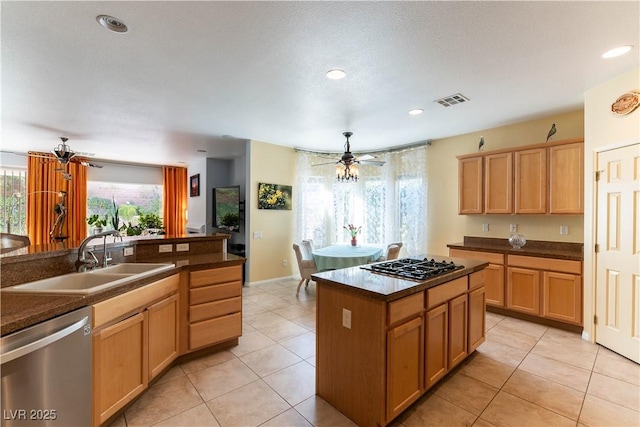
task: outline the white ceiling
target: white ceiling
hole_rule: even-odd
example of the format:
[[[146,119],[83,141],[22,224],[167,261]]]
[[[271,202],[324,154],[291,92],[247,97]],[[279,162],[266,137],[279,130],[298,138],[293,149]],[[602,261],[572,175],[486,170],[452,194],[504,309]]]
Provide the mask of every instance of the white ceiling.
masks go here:
[[[585,91],[639,65],[640,2],[587,1],[545,2],[177,2],[125,1],[1,2],[2,151],[52,150],[64,134],[75,151],[95,153],[95,158],[157,164],[177,164],[203,157],[233,158],[244,153],[246,139],[322,151],[342,151],[344,142],[342,131],[353,131],[352,150],[361,152],[451,136],[581,108]],[[122,19],[131,28],[127,34],[110,33],[95,21],[101,13]],[[635,46],[629,55],[604,61],[600,55],[610,48],[629,43]],[[458,92],[470,98],[470,102],[446,108],[433,101]],[[325,78],[326,70],[339,67],[349,74],[338,82]],[[411,108],[424,108],[422,116],[407,115]]]

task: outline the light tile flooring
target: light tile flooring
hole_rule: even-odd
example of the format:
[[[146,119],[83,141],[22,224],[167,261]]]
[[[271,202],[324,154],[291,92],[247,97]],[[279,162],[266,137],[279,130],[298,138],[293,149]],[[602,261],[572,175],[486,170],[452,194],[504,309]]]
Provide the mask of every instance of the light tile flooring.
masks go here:
[[[640,426],[640,366],[602,347],[588,343],[575,334],[487,312],[487,340],[472,356],[392,423],[394,427],[439,426]],[[244,288],[244,317],[243,334],[237,347],[174,366],[113,423],[113,427],[130,426],[354,426],[352,422],[315,394],[315,283],[295,297],[296,281],[287,280]]]

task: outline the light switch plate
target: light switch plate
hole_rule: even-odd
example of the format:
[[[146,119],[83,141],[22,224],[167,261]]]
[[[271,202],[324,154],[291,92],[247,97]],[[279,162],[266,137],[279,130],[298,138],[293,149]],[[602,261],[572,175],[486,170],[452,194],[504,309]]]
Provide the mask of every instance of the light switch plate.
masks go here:
[[[510,224],[510,232],[514,233],[517,232],[517,224]]]
[[[568,226],[560,226],[560,234],[563,235],[567,235],[568,233]]]
[[[484,223],[483,225],[482,223],[482,231],[486,232],[489,231],[489,225],[488,223]]]
[[[124,248],[123,252],[123,256],[132,256],[134,253],[134,249],[131,247],[126,247],[128,248]]]

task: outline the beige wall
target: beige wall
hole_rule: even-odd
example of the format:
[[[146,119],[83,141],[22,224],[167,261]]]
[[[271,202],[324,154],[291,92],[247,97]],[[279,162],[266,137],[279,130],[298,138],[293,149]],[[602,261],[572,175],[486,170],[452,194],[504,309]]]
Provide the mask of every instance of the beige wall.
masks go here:
[[[293,148],[280,146],[257,141],[251,141],[249,154],[250,176],[246,192],[246,204],[249,210],[247,235],[249,267],[249,282],[255,282],[293,275],[296,261],[292,247],[295,223],[294,216],[294,210],[262,210],[257,208],[257,192],[259,183],[269,183],[294,186],[296,156]],[[262,239],[253,239],[253,232],[262,232]],[[288,266],[283,268],[283,260],[287,260]],[[294,208],[296,202],[294,198],[293,203]]]
[[[458,170],[457,155],[477,152],[477,148],[481,135],[485,140],[485,151],[544,142],[552,123],[556,123],[557,131],[552,140],[579,138],[584,136],[584,112],[580,110],[547,117],[433,141],[428,150],[428,208],[426,224],[428,231],[428,252],[433,254],[448,255],[447,243],[462,242],[464,235],[485,237],[506,238],[510,235],[509,225],[513,223],[517,224],[519,233],[531,240],[541,240],[575,242],[583,242],[583,217],[575,215],[563,216],[521,215],[458,215]],[[569,226],[569,235],[560,235],[560,225]],[[482,232],[482,223],[489,223],[489,232]]]
[[[611,104],[621,95],[630,90],[640,90],[640,68],[635,68],[586,92],[585,97],[585,196],[584,237],[585,248],[584,259],[584,332],[593,341],[593,318],[595,303],[594,291],[595,255],[593,251],[595,244],[595,221],[594,217],[595,207],[594,197],[595,193],[594,176],[597,152],[627,144],[640,142],[640,108],[626,116],[616,116],[611,111]]]

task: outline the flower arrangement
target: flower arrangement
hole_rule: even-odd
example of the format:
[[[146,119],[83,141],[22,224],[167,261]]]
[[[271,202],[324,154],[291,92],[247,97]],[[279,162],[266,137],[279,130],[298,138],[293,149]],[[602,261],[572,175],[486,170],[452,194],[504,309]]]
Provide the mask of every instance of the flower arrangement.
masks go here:
[[[347,225],[349,226],[344,226],[343,228],[348,231],[352,239],[355,239],[360,231],[361,231],[362,226],[356,227],[352,224]]]

